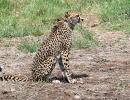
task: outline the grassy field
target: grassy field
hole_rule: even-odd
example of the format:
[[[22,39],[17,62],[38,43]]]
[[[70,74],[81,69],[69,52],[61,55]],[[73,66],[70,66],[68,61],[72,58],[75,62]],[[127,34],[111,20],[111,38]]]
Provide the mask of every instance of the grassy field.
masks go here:
[[[93,13],[99,16],[101,23],[103,28],[106,28],[106,30],[113,31],[120,31],[129,33],[130,31],[130,22],[129,24],[130,18],[130,1],[128,0],[0,0],[0,37],[21,37],[30,35],[34,35],[34,36],[47,34],[50,30],[56,18],[63,16],[64,12],[71,10],[75,10],[81,12],[81,14],[89,12]],[[79,31],[80,30],[80,32],[84,32],[86,36],[84,37],[83,41],[82,41],[78,39],[74,40],[77,42],[73,45],[76,47],[88,47],[92,44],[93,40],[94,40],[92,35],[89,35],[89,39],[87,36],[91,33],[84,28],[80,29],[80,26],[76,29]]]

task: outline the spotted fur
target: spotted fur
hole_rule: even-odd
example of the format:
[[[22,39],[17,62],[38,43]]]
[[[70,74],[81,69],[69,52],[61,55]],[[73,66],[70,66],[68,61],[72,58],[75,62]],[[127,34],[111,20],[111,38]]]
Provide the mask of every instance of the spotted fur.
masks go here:
[[[22,81],[23,82],[32,81],[34,81],[25,76],[16,75],[6,74],[8,75],[4,74],[1,78],[0,76],[0,80],[3,81]]]
[[[58,20],[57,24],[54,26],[50,35],[47,39],[47,40],[43,42],[41,46],[35,56],[34,59],[32,67],[32,76],[34,80],[34,81],[43,80],[48,80],[48,78],[52,71],[55,67],[56,62],[58,62],[61,70],[63,72],[63,76],[67,78],[68,82],[71,82],[72,78],[71,77],[71,73],[69,65],[69,59],[70,51],[72,43],[72,32],[76,24],[80,22],[81,20],[79,14],[71,12],[67,12],[62,20]],[[57,57],[58,55],[59,57],[59,58]]]

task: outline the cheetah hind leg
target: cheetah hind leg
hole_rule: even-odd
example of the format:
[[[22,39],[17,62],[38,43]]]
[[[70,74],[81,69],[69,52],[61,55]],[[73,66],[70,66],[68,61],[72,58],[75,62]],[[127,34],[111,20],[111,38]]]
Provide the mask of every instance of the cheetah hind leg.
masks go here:
[[[35,69],[32,74],[33,76],[34,81],[40,81],[38,82],[42,81],[47,82],[51,82],[50,76],[52,72],[55,67],[56,62],[56,58],[54,57],[49,57],[41,63],[40,68],[39,70],[38,68],[38,71]]]

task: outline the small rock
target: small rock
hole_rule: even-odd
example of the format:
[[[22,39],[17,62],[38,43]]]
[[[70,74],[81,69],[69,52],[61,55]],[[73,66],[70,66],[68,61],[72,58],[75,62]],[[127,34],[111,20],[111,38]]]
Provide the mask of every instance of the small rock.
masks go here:
[[[60,84],[62,83],[58,80],[53,80],[52,83],[59,84]]]
[[[81,77],[79,80],[79,83],[83,84],[83,79]]]
[[[73,84],[78,82],[77,81],[76,79],[72,79],[71,83]]]
[[[88,56],[87,59],[89,60],[93,60],[93,57]]]
[[[11,92],[17,91],[15,89],[15,88],[11,88]]]
[[[4,69],[4,65],[0,64],[0,68],[3,69]]]
[[[75,99],[80,99],[80,96],[79,95],[75,95],[74,98]]]

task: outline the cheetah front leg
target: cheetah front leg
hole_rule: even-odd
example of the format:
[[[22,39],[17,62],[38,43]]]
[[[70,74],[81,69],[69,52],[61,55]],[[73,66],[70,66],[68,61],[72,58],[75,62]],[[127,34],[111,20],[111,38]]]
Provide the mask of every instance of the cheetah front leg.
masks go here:
[[[62,52],[60,57],[58,61],[60,68],[63,74],[63,77],[68,79],[66,80],[70,83],[75,83],[74,80],[74,78],[73,80],[71,76],[72,74],[72,73],[70,69],[69,62],[69,58],[70,52],[69,51],[66,51]]]

